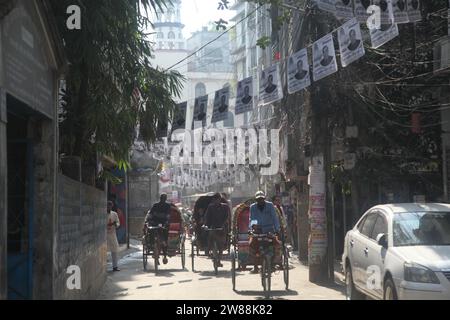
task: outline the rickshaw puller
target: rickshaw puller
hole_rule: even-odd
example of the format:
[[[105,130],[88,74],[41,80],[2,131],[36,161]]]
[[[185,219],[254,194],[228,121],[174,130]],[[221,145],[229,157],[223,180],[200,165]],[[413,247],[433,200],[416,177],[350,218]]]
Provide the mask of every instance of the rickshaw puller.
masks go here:
[[[145,220],[145,226],[151,226],[156,227],[162,225],[165,229],[159,230],[159,235],[162,239],[162,248],[164,257],[163,259],[163,263],[166,264],[168,263],[167,254],[168,230],[170,215],[170,211],[171,207],[169,203],[167,203],[167,194],[160,194],[160,201],[154,204],[151,209],[147,214]]]
[[[258,231],[264,234],[268,234],[271,233],[275,235],[273,241],[275,257],[280,250],[281,244],[279,240],[280,227],[280,223],[273,204],[265,200],[266,198],[264,191],[258,191],[255,195],[256,202],[250,206],[250,213],[249,230],[253,229],[252,221],[257,221],[258,225]],[[249,245],[250,255],[256,257],[259,250],[259,246],[258,242],[254,237],[250,237]],[[258,265],[255,263],[252,273],[258,273]]]

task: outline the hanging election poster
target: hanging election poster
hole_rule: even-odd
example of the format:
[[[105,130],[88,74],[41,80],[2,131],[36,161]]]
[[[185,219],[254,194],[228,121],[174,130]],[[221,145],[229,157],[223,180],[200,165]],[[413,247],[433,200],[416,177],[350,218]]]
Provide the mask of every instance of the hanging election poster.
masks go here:
[[[227,119],[229,107],[230,87],[227,87],[216,91],[214,101],[214,106],[212,118],[211,122],[214,123],[222,121]]]
[[[289,94],[292,94],[307,87],[311,84],[310,74],[309,70],[310,70],[308,59],[307,49],[302,49],[289,57],[288,64],[288,90]]]
[[[254,100],[253,96],[253,77],[249,77],[238,82],[237,90],[237,94],[235,106],[235,114],[241,114],[253,110],[253,104]]]
[[[369,30],[372,44],[372,48],[378,48],[390,41],[399,35],[399,30],[397,24],[393,23],[395,24],[387,25],[381,25],[381,29],[375,29],[377,28],[371,29]]]
[[[372,14],[367,12],[369,8],[372,4],[372,0],[354,0],[354,12],[356,17],[360,23],[367,23],[368,20],[371,15]]]
[[[392,2],[394,18],[395,23],[399,24],[404,23],[408,23],[409,21],[407,6],[406,0],[392,0]]]
[[[338,68],[335,55],[335,51],[332,34],[328,34],[314,43],[313,50],[314,63],[313,66],[313,76],[315,82],[326,77],[338,71]]]
[[[208,95],[204,95],[206,96],[202,96],[195,99],[194,110],[192,129],[196,129],[198,127],[195,127],[196,122],[200,123],[201,121],[201,127],[205,127],[206,125],[207,114],[208,100]]]
[[[352,0],[336,0],[335,7],[336,5],[336,17],[339,18],[345,19],[349,19],[354,17],[353,4]]]
[[[283,97],[282,87],[280,81],[279,65],[275,64],[265,69],[261,73],[259,88],[259,104],[264,105],[272,103],[281,100]]]
[[[422,18],[420,8],[420,4],[419,0],[407,0],[407,10],[408,14],[409,22],[417,22],[422,20]]]
[[[336,11],[336,4],[335,6],[336,0],[315,0],[316,3],[319,9],[325,11],[329,12],[334,14]]]
[[[172,132],[178,129],[185,129],[186,122],[187,102],[183,102],[176,105],[174,116],[172,124]]]
[[[357,60],[365,55],[364,45],[363,44],[361,32],[360,25],[356,18],[355,18],[345,23],[339,30],[338,33],[338,37],[340,49],[341,61],[342,66],[345,67]]]
[[[393,21],[393,12],[392,1],[390,0],[373,0],[373,5],[380,7],[380,15],[381,13],[380,20],[381,24],[391,24]]]

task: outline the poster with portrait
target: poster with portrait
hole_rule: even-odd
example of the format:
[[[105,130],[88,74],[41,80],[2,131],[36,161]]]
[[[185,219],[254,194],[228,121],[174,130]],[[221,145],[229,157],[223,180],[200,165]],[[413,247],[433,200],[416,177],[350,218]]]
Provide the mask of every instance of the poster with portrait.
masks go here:
[[[186,118],[187,106],[187,102],[183,102],[176,105],[172,124],[172,132],[173,132],[178,129],[185,129],[186,127]]]
[[[260,75],[259,90],[259,105],[264,105],[268,104],[273,103],[282,99],[283,97],[283,93],[280,80],[279,65],[275,64],[263,70]]]
[[[205,96],[198,97],[195,99],[194,108],[193,121],[192,125],[192,129],[196,129],[198,127],[195,127],[195,126],[197,122],[201,122],[201,127],[206,127],[207,114],[208,104],[208,95],[203,95]]]
[[[226,120],[228,116],[229,107],[230,87],[226,87],[215,92],[214,105],[213,113],[211,122],[214,123]]]
[[[307,87],[311,85],[310,70],[310,66],[309,66],[307,49],[305,48],[295,53],[289,57],[288,62],[288,90],[289,94],[292,94]]]
[[[407,10],[408,14],[409,22],[417,22],[422,20],[422,17],[420,9],[420,1],[418,0],[407,0]]]
[[[358,22],[363,23],[367,23],[368,20],[371,15],[371,14],[367,12],[369,7],[372,5],[372,0],[354,0],[354,12]]]
[[[372,44],[372,48],[378,48],[390,41],[399,35],[399,32],[398,25],[394,23],[395,24],[387,25],[381,25],[381,28],[379,29],[374,28],[369,30]]]
[[[364,56],[365,52],[361,33],[360,24],[355,17],[347,22],[339,29],[338,33],[338,37],[340,49],[341,61],[342,66],[345,67]]]
[[[238,82],[237,89],[237,94],[235,106],[235,113],[236,115],[251,111],[253,108],[254,99],[253,88],[253,77],[248,77]]]
[[[407,8],[407,0],[392,0],[393,11],[394,17],[394,22],[398,24],[407,23],[409,22],[409,20]]]
[[[337,0],[315,0],[316,3],[318,8],[321,10],[329,12],[334,14],[336,11],[336,6],[335,4]]]
[[[313,48],[313,80],[317,81],[326,77],[338,71],[338,68],[336,60],[334,43],[332,34],[328,34],[320,39],[314,43]]]
[[[380,15],[381,13],[380,19],[381,24],[391,24],[393,21],[394,17],[393,13],[392,0],[373,0],[373,5],[379,6],[380,8]]]
[[[336,8],[336,17],[339,19],[350,19],[354,17],[353,5],[353,1],[351,0],[336,0],[335,6]]]

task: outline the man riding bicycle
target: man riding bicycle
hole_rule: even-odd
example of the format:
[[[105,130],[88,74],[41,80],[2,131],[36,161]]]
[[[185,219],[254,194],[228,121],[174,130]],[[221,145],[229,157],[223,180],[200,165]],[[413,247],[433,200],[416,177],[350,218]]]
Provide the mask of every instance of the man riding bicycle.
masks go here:
[[[258,191],[255,195],[256,202],[250,206],[250,219],[249,230],[255,230],[255,233],[269,234],[270,233],[274,235],[274,242],[273,240],[275,255],[279,252],[281,244],[278,239],[280,231],[280,223],[273,204],[265,200],[266,198],[264,191]],[[257,238],[250,237],[249,247],[251,256],[256,259],[259,249],[259,244]],[[258,265],[255,263],[252,273],[258,273]],[[257,225],[254,224],[256,220]]]
[[[158,230],[164,256],[163,261],[164,265],[168,263],[167,254],[168,232],[171,204],[167,203],[167,194],[161,194],[159,202],[155,203],[147,214],[145,218],[145,227],[158,227],[160,224],[163,228]]]
[[[208,207],[206,211],[205,218],[205,222],[204,226],[210,229],[222,229],[220,230],[216,230],[213,232],[209,232],[208,237],[208,251],[209,253],[215,240],[217,244],[219,253],[218,254],[218,266],[223,267],[221,262],[223,251],[225,245],[228,227],[228,223],[230,214],[230,210],[228,204],[221,203],[222,198],[220,194],[216,193],[213,197],[212,201]]]

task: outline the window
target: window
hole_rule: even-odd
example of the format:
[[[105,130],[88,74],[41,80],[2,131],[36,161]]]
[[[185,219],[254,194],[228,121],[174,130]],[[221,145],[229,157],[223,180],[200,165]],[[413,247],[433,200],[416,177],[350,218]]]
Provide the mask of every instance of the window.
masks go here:
[[[195,87],[195,98],[206,95],[206,86],[202,83],[198,83]]]
[[[159,39],[163,39],[164,37],[164,33],[162,32],[158,32],[157,35],[158,40]]]
[[[171,48],[171,50],[175,48],[175,44],[172,42],[169,42],[168,44],[170,50]]]
[[[172,31],[171,30],[168,34],[168,39],[175,39],[175,33]]]
[[[159,49],[164,49],[164,42],[160,41],[159,44]]]
[[[184,49],[184,43],[180,42],[179,45],[179,49],[182,50]]]
[[[385,215],[380,214],[379,213],[372,232],[371,239],[377,240],[376,239],[379,234],[383,234],[387,235],[388,231],[386,220],[384,216]]]
[[[369,214],[362,224],[360,232],[364,235],[368,237],[370,237],[371,236],[374,225],[378,216],[376,213],[372,212],[373,213],[369,213]]]
[[[183,34],[181,33],[179,33],[179,37],[178,35],[179,39],[183,39]]]

